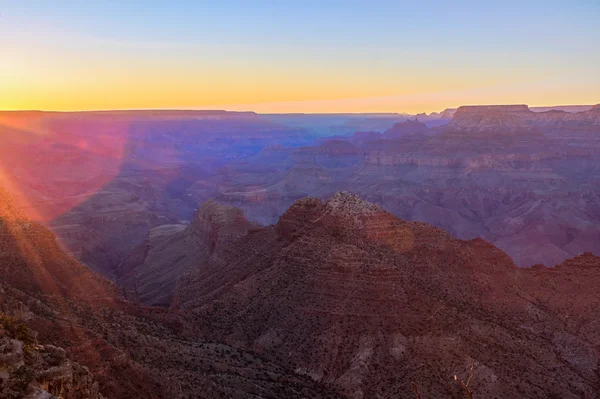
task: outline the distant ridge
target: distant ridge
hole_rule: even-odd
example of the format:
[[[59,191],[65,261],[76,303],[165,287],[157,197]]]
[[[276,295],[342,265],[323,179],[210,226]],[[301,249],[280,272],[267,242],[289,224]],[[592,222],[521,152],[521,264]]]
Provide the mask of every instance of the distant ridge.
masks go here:
[[[122,109],[57,111],[49,110],[0,110],[0,117],[9,115],[13,116],[20,115],[24,116],[45,115],[85,114],[115,116],[129,115],[148,116],[166,116],[207,115],[236,115],[278,117],[297,117],[301,116],[324,117],[345,117],[360,116],[370,118],[383,118],[398,117],[407,118],[416,117],[424,120],[449,118],[460,108],[485,108],[510,111],[524,110],[525,107],[532,112],[545,112],[555,110],[573,113],[584,112],[599,106],[598,104],[582,105],[531,106],[523,104],[495,105],[490,104],[488,105],[463,105],[456,108],[447,108],[440,112],[410,114],[403,112],[342,112],[320,113],[295,112],[277,113],[258,113],[254,111],[242,111],[222,109],[205,110],[185,109]]]
[[[591,105],[570,105],[562,106],[551,106],[533,107],[529,107],[531,111],[536,112],[544,112],[548,111],[555,110],[573,113],[585,112],[595,107]]]
[[[512,112],[522,112],[529,111],[529,107],[525,104],[513,104],[511,105],[472,105],[460,106],[457,110],[455,114],[459,114],[464,112],[479,111],[477,112],[486,111]]]
[[[92,117],[111,118],[115,120],[123,118],[144,118],[144,120],[190,119],[199,118],[205,119],[210,118],[253,118],[258,116],[256,112],[246,111],[206,110],[102,110],[80,111],[42,111],[32,110],[30,111],[0,111],[0,125],[2,122],[3,118],[29,118],[33,117],[42,118],[46,117],[56,119],[72,117],[84,117],[88,118]]]

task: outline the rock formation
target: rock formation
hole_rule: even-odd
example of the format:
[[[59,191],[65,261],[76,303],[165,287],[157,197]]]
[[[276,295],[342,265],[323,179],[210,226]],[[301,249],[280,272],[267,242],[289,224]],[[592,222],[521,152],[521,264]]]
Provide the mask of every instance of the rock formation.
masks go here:
[[[128,299],[116,286],[88,269],[60,250],[53,236],[47,229],[24,217],[9,197],[0,190],[0,347],[0,398],[20,398],[30,394],[37,398],[63,397],[71,399],[129,398],[133,397],[156,398],[246,398],[250,396],[260,398],[334,398],[339,397],[328,388],[288,369],[253,354],[215,341],[207,341],[197,334],[197,329],[179,316],[163,309],[142,306]],[[218,228],[231,221],[228,215],[241,215],[237,212],[213,213],[208,209],[191,228],[205,231],[209,244],[218,249],[238,231]]]
[[[57,397],[68,399],[103,399],[97,382],[87,368],[68,359],[64,349],[50,345],[38,345],[32,331],[23,323],[0,312],[0,398],[53,398]]]
[[[518,269],[505,253],[481,239],[459,241],[443,231],[423,223],[404,221],[350,193],[339,193],[324,202],[313,198],[298,199],[275,225],[250,231],[246,236],[213,253],[209,260],[186,273],[179,283],[175,307],[208,336],[277,360],[294,370],[335,387],[348,398],[411,397],[411,382],[417,381],[423,397],[461,397],[460,387],[452,379],[453,375],[465,376],[474,362],[473,386],[478,397],[596,397],[600,384],[597,368],[600,360],[599,310],[600,296],[594,289],[600,281],[600,258],[586,253],[555,268]]]
[[[444,127],[428,128],[430,137],[422,135],[411,135],[396,139],[384,139],[376,134],[350,136],[346,140],[363,151],[363,155],[341,157],[316,151],[314,147],[304,147],[279,160],[259,157],[251,162],[232,163],[228,167],[227,183],[212,191],[204,189],[198,196],[212,196],[220,202],[243,208],[249,219],[272,224],[295,200],[308,195],[324,199],[341,190],[350,190],[405,219],[423,221],[442,228],[461,238],[468,239],[480,237],[490,241],[509,253],[519,266],[541,263],[551,266],[584,251],[600,254],[600,209],[595,205],[600,197],[600,134],[591,109],[579,112],[554,111],[532,112],[524,105],[461,107],[450,124]],[[261,169],[255,173],[252,168],[253,162],[260,163]],[[251,201],[240,201],[239,198],[255,198]]]
[[[118,283],[133,291],[141,301],[151,305],[170,305],[176,281],[188,268],[201,264],[218,248],[244,234],[252,227],[239,209],[219,205],[213,201],[207,201],[199,207],[193,220],[190,225],[165,225],[152,229],[144,243],[135,249],[132,253],[120,266],[117,271]]]
[[[532,112],[527,105],[495,105],[491,106],[462,106],[455,112],[448,126],[454,130],[476,130],[484,132],[503,131],[511,131],[541,128],[551,125],[564,127],[568,124],[574,122],[593,125],[597,125],[600,120],[598,115],[594,111],[594,107],[587,111],[577,112],[569,112],[558,110],[551,110],[543,112]]]

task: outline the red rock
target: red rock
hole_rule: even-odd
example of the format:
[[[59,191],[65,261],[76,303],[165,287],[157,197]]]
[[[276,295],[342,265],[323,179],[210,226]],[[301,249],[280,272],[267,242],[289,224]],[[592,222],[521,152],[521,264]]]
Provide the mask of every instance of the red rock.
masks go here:
[[[417,381],[425,398],[461,394],[450,377],[466,373],[471,362],[475,362],[474,390],[481,397],[517,397],[594,395],[599,382],[596,370],[600,357],[597,349],[600,342],[597,325],[600,296],[591,288],[600,282],[600,258],[587,254],[575,259],[573,266],[562,265],[555,268],[518,269],[505,253],[484,240],[459,241],[443,231],[425,224],[400,220],[376,206],[348,193],[338,193],[325,202],[310,198],[299,200],[282,216],[276,226],[258,229],[214,253],[209,261],[186,274],[181,280],[177,297],[178,309],[200,327],[208,337],[257,352],[269,359],[279,359],[287,366],[334,386],[347,397],[410,397],[412,381]],[[561,294],[552,296],[553,289],[559,285]],[[581,309],[568,309],[572,304],[581,304]],[[562,384],[563,378],[572,381],[572,385]],[[562,322],[576,316],[572,324]]]
[[[204,398],[229,397],[239,399],[250,397],[265,398],[334,398],[339,397],[325,386],[252,354],[221,343],[202,341],[195,333],[195,327],[186,323],[181,317],[164,309],[145,307],[129,301],[114,285],[76,261],[61,250],[49,230],[22,216],[6,194],[0,189],[0,319],[6,313],[26,323],[32,330],[35,342],[44,344],[28,350],[34,351],[26,356],[25,366],[33,372],[35,380],[27,393],[43,395],[41,388],[49,392],[74,399],[131,398]],[[235,235],[239,212],[209,203],[204,205],[191,229],[202,232],[209,245],[218,248]],[[4,328],[3,321],[0,325],[0,346],[6,355]],[[5,390],[4,373],[0,373],[0,396],[11,394]],[[24,339],[23,329],[19,329],[19,336],[10,338]],[[55,360],[50,355],[58,352],[61,357]],[[8,357],[0,355],[0,363]],[[0,371],[7,364],[1,363]]]

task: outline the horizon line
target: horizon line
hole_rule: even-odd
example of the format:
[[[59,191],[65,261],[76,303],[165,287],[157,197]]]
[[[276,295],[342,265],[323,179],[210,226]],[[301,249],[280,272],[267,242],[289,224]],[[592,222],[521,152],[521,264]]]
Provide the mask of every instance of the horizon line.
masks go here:
[[[599,103],[580,104],[531,105],[524,103],[484,104],[465,104],[454,107],[447,107],[440,111],[412,113],[397,111],[339,112],[257,112],[250,109],[246,110],[219,108],[155,108],[116,108],[94,109],[57,110],[45,109],[0,109],[0,113],[58,113],[62,114],[75,113],[99,113],[122,112],[140,112],[161,111],[165,112],[169,111],[180,112],[218,112],[241,113],[253,113],[259,115],[390,115],[394,114],[415,116],[421,114],[429,115],[433,113],[441,113],[447,110],[455,110],[461,107],[474,106],[478,107],[495,106],[503,106],[526,105],[529,109],[534,108],[580,107],[592,107],[596,105],[600,105],[600,101]]]

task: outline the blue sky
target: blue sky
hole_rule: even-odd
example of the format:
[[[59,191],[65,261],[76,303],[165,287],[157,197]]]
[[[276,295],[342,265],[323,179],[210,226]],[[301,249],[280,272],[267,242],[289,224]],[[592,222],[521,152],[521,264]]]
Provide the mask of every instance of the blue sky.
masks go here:
[[[560,101],[559,92],[570,85],[573,93],[564,92],[564,102],[594,102],[594,91],[600,92],[596,69],[600,62],[600,3],[596,1],[325,1],[59,1],[0,0],[0,46],[4,47],[5,69],[0,65],[0,84],[9,84],[19,103],[58,108],[89,108],[111,106],[93,98],[107,93],[91,86],[87,93],[73,92],[72,99],[45,105],[51,95],[51,88],[31,90],[39,86],[66,87],[73,90],[97,76],[104,87],[111,86],[115,95],[138,90],[141,94],[132,98],[130,107],[147,106],[139,99],[160,93],[158,88],[141,93],[168,74],[162,85],[171,85],[164,107],[277,103],[407,96],[436,92],[475,90],[497,86],[504,88],[537,80],[548,80],[549,103]],[[530,98],[534,101],[544,101],[542,84]],[[175,89],[182,84],[180,102]],[[503,94],[498,101],[512,98]],[[515,101],[523,94],[516,90]],[[161,106],[155,100],[150,106]],[[125,102],[114,107],[128,106]]]

